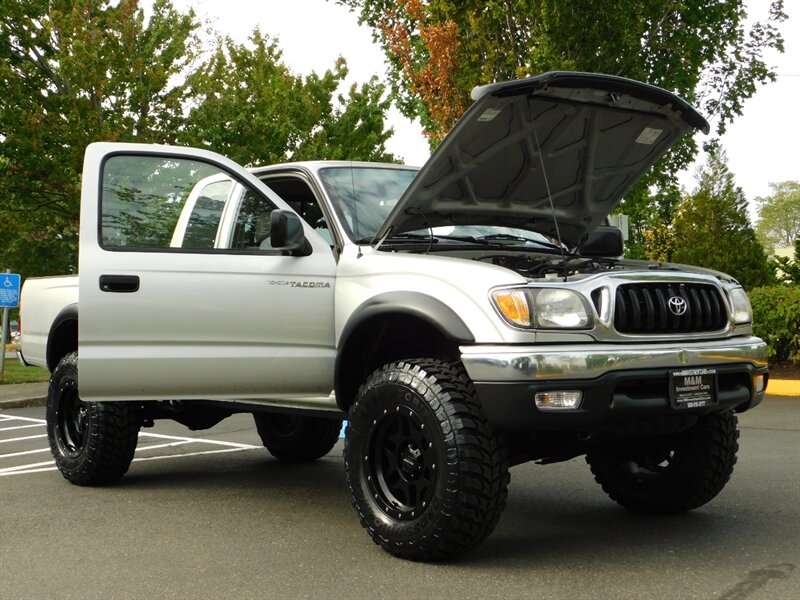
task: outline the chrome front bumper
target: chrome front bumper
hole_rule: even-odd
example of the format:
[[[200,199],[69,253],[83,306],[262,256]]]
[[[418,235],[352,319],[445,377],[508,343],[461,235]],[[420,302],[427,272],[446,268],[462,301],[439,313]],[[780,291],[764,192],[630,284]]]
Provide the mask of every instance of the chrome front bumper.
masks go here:
[[[725,340],[684,343],[620,344],[545,345],[533,346],[489,345],[460,346],[461,360],[472,382],[503,382],[569,380],[585,380],[594,379],[615,371],[680,367],[723,365],[738,363],[748,363],[757,369],[767,368],[767,346],[760,338],[750,336]]]

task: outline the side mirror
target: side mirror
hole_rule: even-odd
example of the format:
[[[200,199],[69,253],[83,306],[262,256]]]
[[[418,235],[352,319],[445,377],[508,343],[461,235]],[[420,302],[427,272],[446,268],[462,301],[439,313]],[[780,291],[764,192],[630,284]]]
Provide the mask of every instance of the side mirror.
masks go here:
[[[299,217],[295,213],[285,210],[272,210],[270,218],[270,243],[272,247],[277,250],[282,250],[284,255],[299,256],[306,256],[310,254],[312,249],[310,244],[305,237],[303,227]]]
[[[623,235],[620,229],[613,227],[601,226],[589,234],[586,240],[579,248],[579,255],[589,257],[617,257],[623,255]]]

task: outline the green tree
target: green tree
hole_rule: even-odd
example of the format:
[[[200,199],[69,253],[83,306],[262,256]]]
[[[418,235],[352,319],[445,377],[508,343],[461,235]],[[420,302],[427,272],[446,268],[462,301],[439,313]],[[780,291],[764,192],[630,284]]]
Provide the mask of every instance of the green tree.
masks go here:
[[[783,50],[783,40],[776,26],[785,19],[782,0],[773,0],[766,20],[748,26],[744,0],[721,2],[714,0],[626,0],[618,3],[592,0],[338,0],[359,13],[361,21],[371,26],[390,63],[389,76],[400,110],[410,118],[419,117],[435,146],[470,103],[469,93],[474,85],[538,74],[552,70],[574,70],[607,73],[644,81],[678,93],[715,121],[717,133],[722,134],[730,122],[741,114],[743,102],[754,94],[759,85],[775,79],[775,73],[763,60],[765,50]],[[692,162],[697,152],[696,142],[687,136],[626,196],[620,210],[630,216],[631,234],[629,253],[635,257],[644,255],[643,232],[654,223],[670,222],[679,194],[675,173]],[[660,191],[655,197],[648,191],[654,187]]]
[[[676,262],[708,267],[733,275],[747,289],[772,283],[774,277],[763,248],[758,241],[749,221],[746,200],[741,189],[735,185],[734,175],[728,170],[726,155],[722,149],[716,148],[709,153],[706,165],[699,171],[698,188],[679,205],[673,224],[674,241],[672,259]]]
[[[294,76],[281,61],[278,46],[255,30],[249,47],[221,39],[213,52],[204,51],[197,35],[199,24],[192,10],[182,15],[166,0],[154,0],[148,19],[137,0],[18,0],[0,3],[0,196],[0,267],[9,266],[26,276],[76,272],[81,171],[85,146],[94,141],[125,141],[192,144],[214,149],[244,164],[267,163],[292,159],[344,159],[389,160],[384,144],[392,132],[385,129],[385,114],[391,102],[376,78],[343,94],[336,94],[348,71],[343,60],[322,75]]]
[[[277,43],[255,29],[250,38],[250,44],[237,44],[228,38],[220,39],[211,57],[189,77],[189,82],[197,105],[189,112],[187,126],[179,139],[187,145],[209,148],[245,165],[253,165],[307,159],[391,160],[384,146],[393,131],[385,129],[385,113],[390,104],[384,89],[375,78],[359,87],[352,86],[347,97],[335,93],[347,74],[346,62],[340,58],[332,69],[320,76],[314,73],[305,77],[295,75],[283,64]]]
[[[777,276],[780,281],[791,285],[800,286],[800,236],[794,242],[794,257],[780,256],[776,256],[771,259],[774,264]]]
[[[764,198],[759,197],[755,200],[759,205],[759,220],[756,226],[756,232],[763,245],[768,248],[790,246],[800,237],[800,181],[787,181],[779,183],[771,183],[772,194]]]
[[[193,14],[179,14],[167,0],[155,0],[149,21],[136,0],[21,0],[0,5],[0,161],[0,265],[12,266],[24,274],[41,275],[76,271],[80,180],[84,148],[89,142],[101,140],[116,141],[171,142],[182,120],[187,91],[179,76],[196,56],[199,45],[194,33],[198,25]]]

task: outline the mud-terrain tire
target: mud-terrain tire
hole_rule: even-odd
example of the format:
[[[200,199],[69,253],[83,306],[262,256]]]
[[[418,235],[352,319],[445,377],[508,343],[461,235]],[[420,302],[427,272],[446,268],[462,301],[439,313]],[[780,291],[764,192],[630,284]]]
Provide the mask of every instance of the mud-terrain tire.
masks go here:
[[[351,410],[344,451],[347,481],[361,523],[376,544],[395,556],[418,561],[432,561],[453,557],[471,549],[483,541],[494,529],[505,505],[509,475],[503,460],[500,441],[488,424],[470,382],[461,366],[432,359],[415,359],[390,363],[372,373],[361,387]]]
[[[731,476],[737,459],[738,441],[737,418],[732,412],[702,416],[695,425],[679,434],[626,442],[588,453],[586,459],[596,480],[611,499],[626,508],[639,513],[656,514],[675,514],[689,511],[710,501],[721,491]]]
[[[133,459],[141,423],[141,409],[138,404],[125,402],[83,402],[80,398],[78,388],[78,363],[77,354],[73,352],[63,357],[52,374],[49,386],[46,413],[46,428],[52,454],[61,473],[71,483],[84,486],[98,486],[113,483],[126,473]]]
[[[257,430],[263,444],[274,457],[284,462],[307,462],[315,460],[328,454],[338,440],[342,425],[342,420],[294,415],[267,413],[254,413],[253,415]]]

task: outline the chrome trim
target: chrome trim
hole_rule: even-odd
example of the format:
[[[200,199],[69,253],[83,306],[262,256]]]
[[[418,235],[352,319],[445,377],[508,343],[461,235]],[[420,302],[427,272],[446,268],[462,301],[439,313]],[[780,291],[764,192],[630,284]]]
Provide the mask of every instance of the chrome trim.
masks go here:
[[[732,322],[732,310],[729,290],[740,286],[736,284],[724,284],[716,277],[710,275],[667,270],[663,271],[629,270],[631,271],[612,271],[599,273],[565,283],[562,279],[550,281],[542,279],[529,279],[527,284],[499,286],[490,290],[489,294],[498,289],[513,289],[562,288],[576,292],[583,297],[593,321],[593,326],[585,329],[547,329],[511,327],[517,331],[554,332],[564,332],[573,331],[587,333],[599,342],[678,342],[707,340],[711,338],[730,337],[739,326]],[[724,328],[716,331],[688,332],[661,334],[626,334],[618,332],[614,327],[616,287],[625,284],[650,283],[653,282],[685,282],[710,284],[718,290],[727,314],[727,322]],[[601,305],[599,311],[590,297],[595,290],[601,290]],[[509,325],[504,318],[502,323]],[[739,333],[751,333],[751,330]]]
[[[767,367],[767,345],[758,337],[745,337],[740,339],[676,344],[642,344],[618,345],[606,344],[542,346],[514,346],[492,345],[460,346],[461,360],[472,381],[579,380],[594,379],[612,371],[693,366],[723,365],[733,363],[750,363],[758,368]]]

